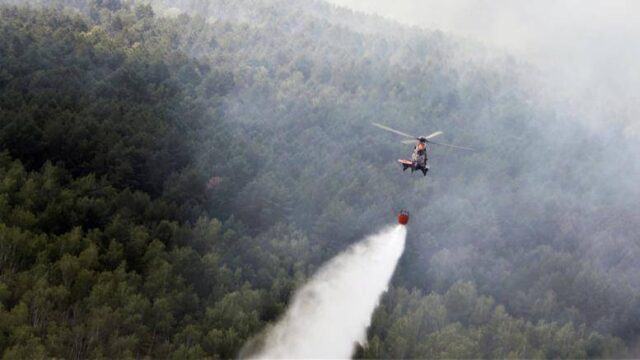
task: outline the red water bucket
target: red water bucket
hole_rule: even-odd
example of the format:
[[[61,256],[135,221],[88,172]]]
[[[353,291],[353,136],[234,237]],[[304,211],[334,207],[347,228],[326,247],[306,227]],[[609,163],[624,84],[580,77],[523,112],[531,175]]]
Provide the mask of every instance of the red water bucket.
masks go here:
[[[409,214],[407,211],[401,210],[398,216],[398,223],[404,225],[405,225],[409,222],[409,218],[410,218]]]

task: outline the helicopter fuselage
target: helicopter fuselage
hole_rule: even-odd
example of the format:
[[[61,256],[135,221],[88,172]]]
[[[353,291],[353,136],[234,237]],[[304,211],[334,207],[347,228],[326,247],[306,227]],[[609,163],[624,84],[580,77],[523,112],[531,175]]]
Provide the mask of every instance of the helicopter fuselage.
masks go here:
[[[429,168],[426,163],[426,160],[422,163],[415,161],[407,160],[403,159],[399,159],[398,162],[402,165],[403,171],[406,171],[407,169],[411,169],[411,172],[418,171],[422,171],[425,176],[429,169]]]

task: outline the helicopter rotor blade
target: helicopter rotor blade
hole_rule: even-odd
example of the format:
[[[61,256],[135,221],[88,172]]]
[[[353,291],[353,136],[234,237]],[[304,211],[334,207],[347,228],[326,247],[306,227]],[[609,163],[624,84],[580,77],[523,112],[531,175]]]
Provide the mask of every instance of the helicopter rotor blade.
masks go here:
[[[384,125],[379,124],[374,122],[372,122],[372,126],[373,125],[384,130],[392,132],[396,134],[414,139],[416,138],[416,137],[397,130],[391,128]]]
[[[470,151],[474,151],[474,149],[467,147],[458,146],[449,144],[435,142],[431,141],[426,141],[429,143],[442,146],[464,150]]]
[[[429,135],[425,136],[425,139],[429,140],[430,139],[438,136],[444,133],[441,131],[437,131]]]
[[[402,140],[401,143],[406,144],[415,144],[417,140]]]

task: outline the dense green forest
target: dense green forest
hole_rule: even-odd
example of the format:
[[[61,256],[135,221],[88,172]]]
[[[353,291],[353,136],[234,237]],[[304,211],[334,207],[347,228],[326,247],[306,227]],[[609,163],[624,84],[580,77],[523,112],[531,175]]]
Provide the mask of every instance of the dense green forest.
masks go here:
[[[322,263],[357,240],[387,224],[402,207],[413,212],[406,252],[368,332],[369,342],[357,348],[356,357],[431,358],[599,358],[637,355],[640,336],[640,249],[639,164],[633,161],[639,146],[619,128],[597,133],[541,101],[523,63],[489,53],[476,45],[440,33],[409,28],[314,1],[289,0],[187,1],[62,0],[21,2],[4,0],[0,6],[0,354],[5,358],[236,357],[245,342],[281,315],[294,290]],[[394,162],[412,150],[392,136],[369,126],[372,120],[415,133],[444,130],[446,141],[466,144],[480,150],[470,154],[433,148],[429,177],[402,174]]]

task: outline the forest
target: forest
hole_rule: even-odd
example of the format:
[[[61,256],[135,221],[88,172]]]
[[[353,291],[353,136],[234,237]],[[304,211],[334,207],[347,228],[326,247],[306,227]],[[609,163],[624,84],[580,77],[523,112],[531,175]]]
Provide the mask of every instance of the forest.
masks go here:
[[[402,207],[412,211],[406,251],[369,328],[367,343],[356,345],[356,358],[597,358],[640,356],[640,205],[639,141],[620,124],[596,131],[546,102],[527,64],[441,32],[406,27],[378,17],[356,13],[315,0],[0,0],[0,356],[7,359],[50,358],[236,358],[247,341],[281,316],[293,293],[321,264],[357,240],[391,222]],[[445,141],[476,147],[472,154],[433,148],[428,177],[402,173],[395,160],[410,154],[411,148],[369,124],[374,121],[420,135],[443,129]]]

